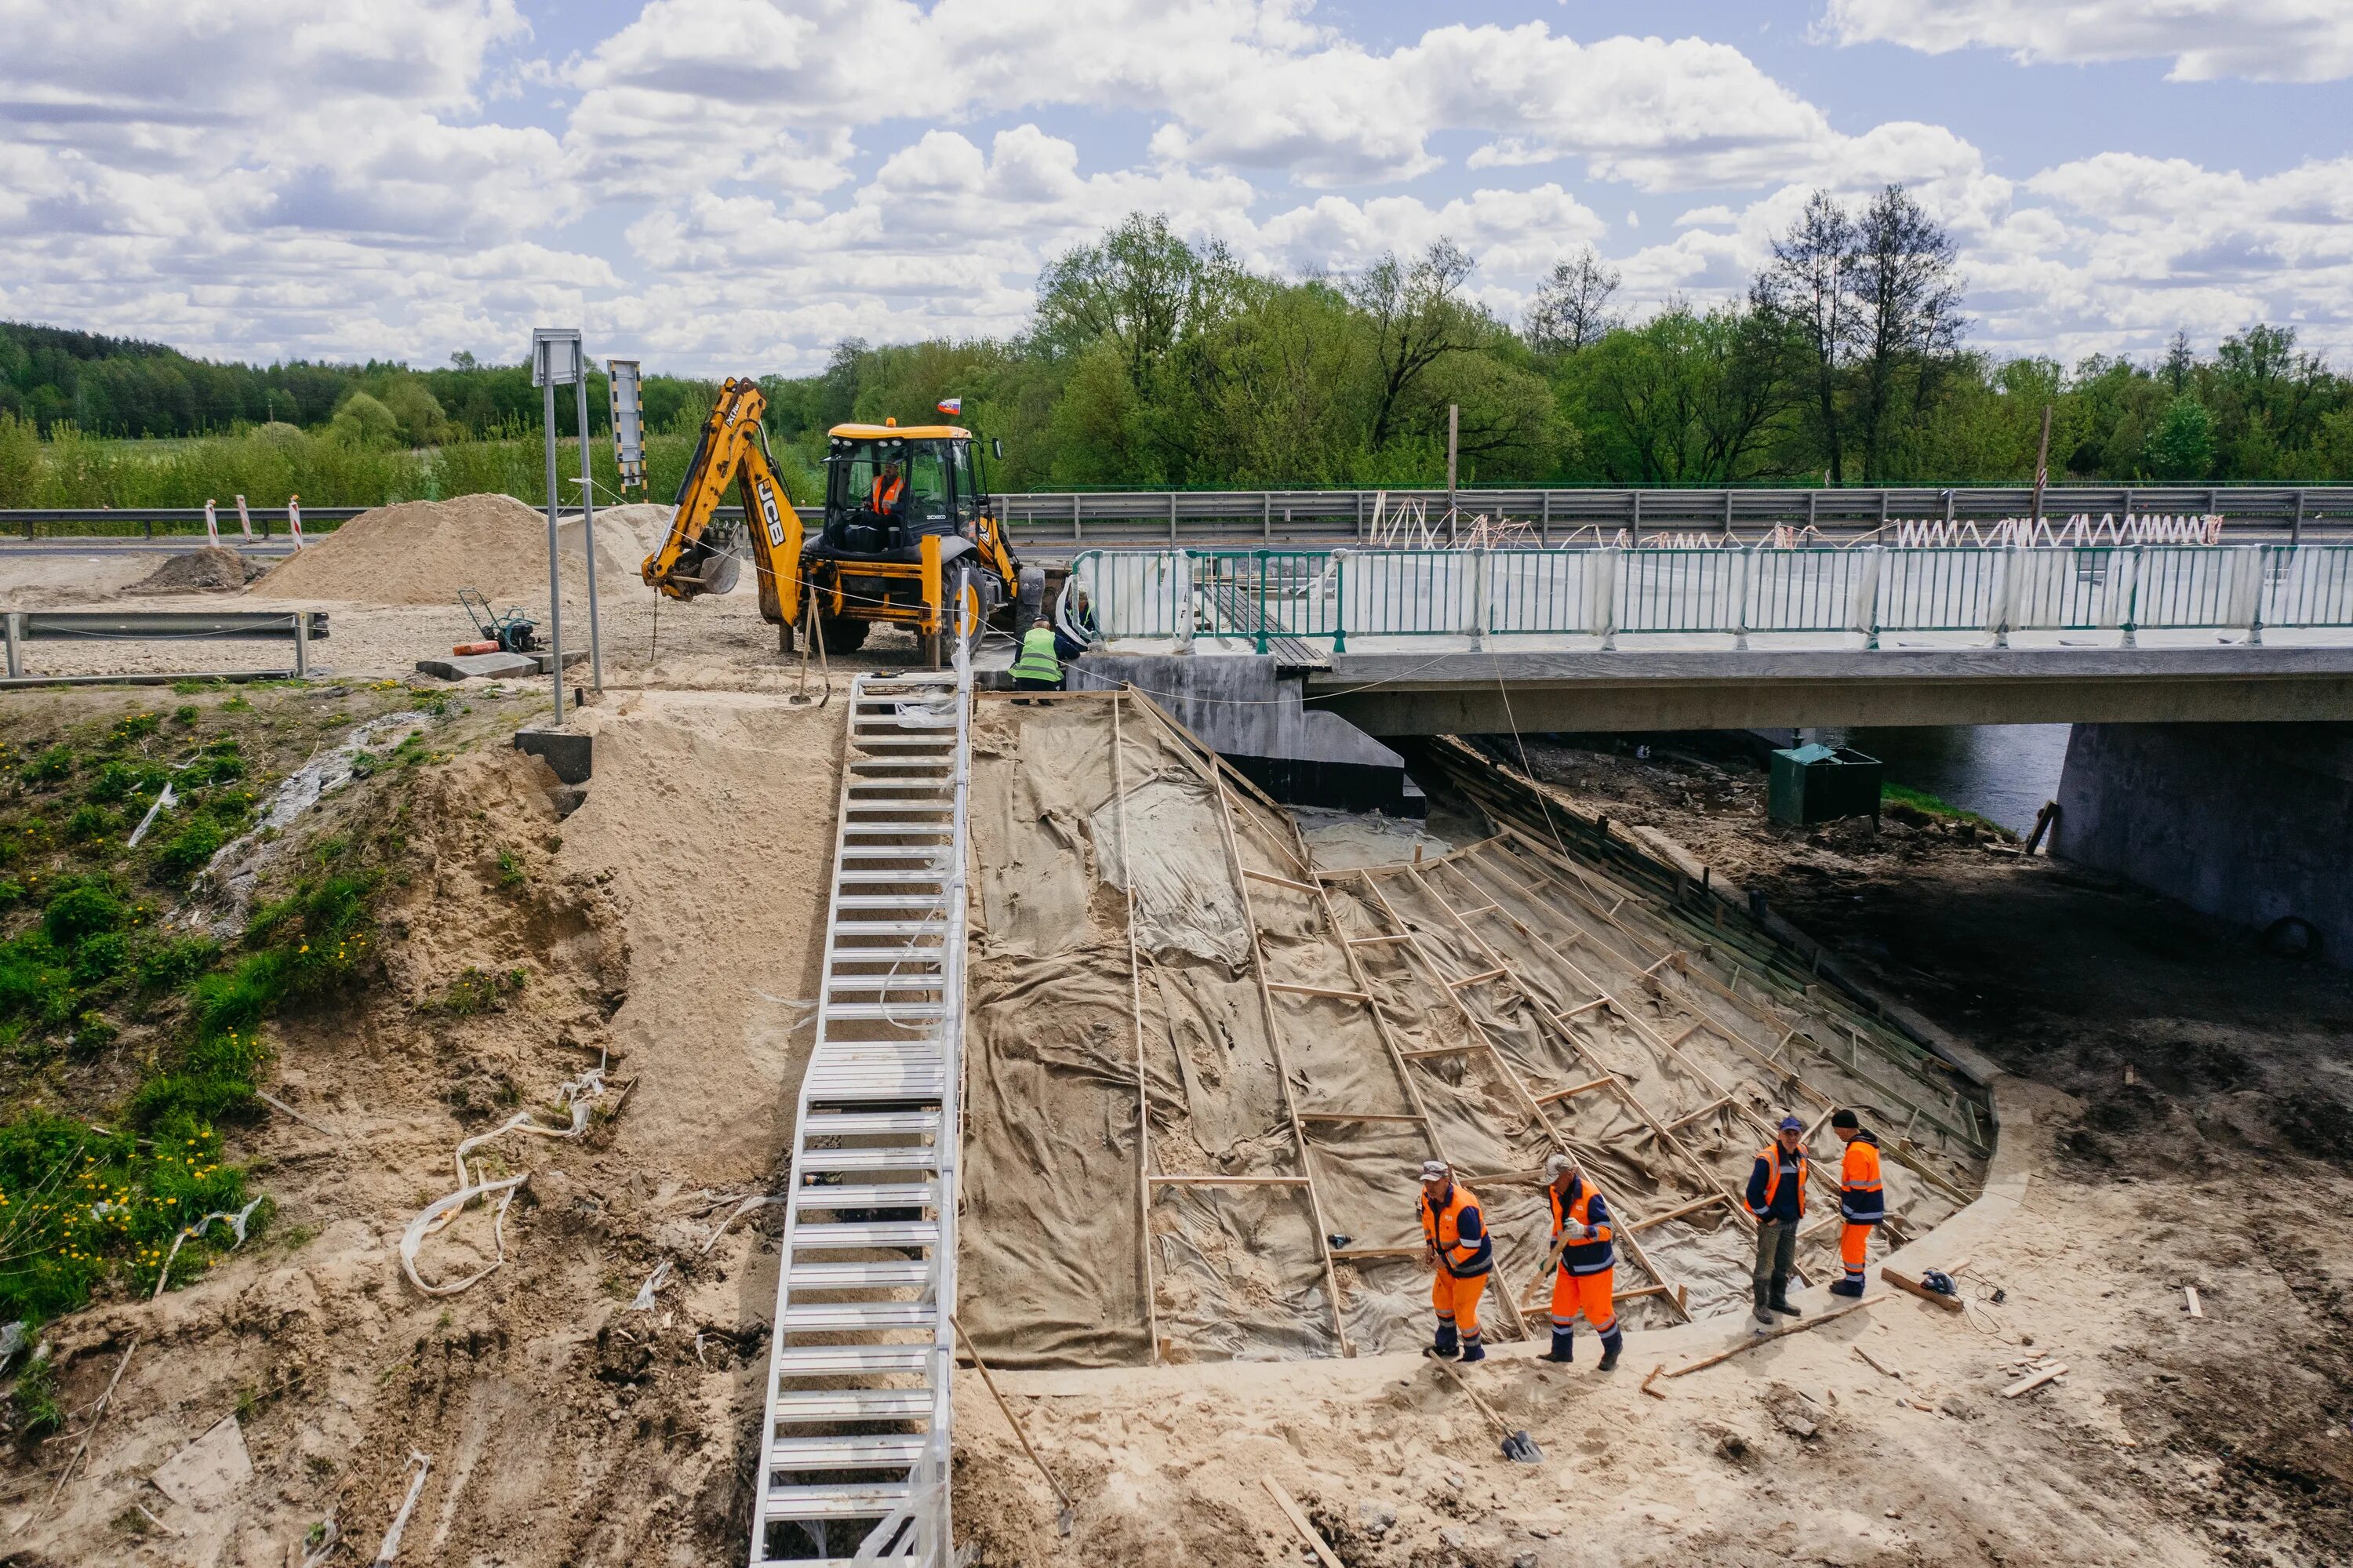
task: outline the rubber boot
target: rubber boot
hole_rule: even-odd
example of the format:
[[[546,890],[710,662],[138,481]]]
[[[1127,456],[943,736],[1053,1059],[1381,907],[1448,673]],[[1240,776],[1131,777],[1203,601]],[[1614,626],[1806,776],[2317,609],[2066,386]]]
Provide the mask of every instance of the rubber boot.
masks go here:
[[[1864,1283],[1860,1279],[1843,1278],[1827,1287],[1830,1294],[1848,1298],[1860,1298],[1864,1292]]]
[[[1462,1342],[1459,1361],[1464,1364],[1481,1361],[1486,1357],[1480,1337],[1475,1333],[1466,1337]]]
[[[1781,1314],[1795,1318],[1802,1316],[1801,1309],[1789,1303],[1787,1295],[1788,1277],[1781,1276],[1773,1280],[1767,1305],[1771,1312]]]
[[[1611,1331],[1602,1337],[1603,1355],[1599,1364],[1599,1370],[1606,1372],[1613,1370],[1618,1363],[1622,1347],[1622,1331],[1614,1328]]]
[[[1457,1328],[1451,1324],[1442,1324],[1437,1329],[1434,1344],[1430,1353],[1435,1356],[1450,1359],[1456,1357],[1460,1351]]]
[[[1551,1331],[1551,1347],[1548,1351],[1540,1355],[1537,1360],[1562,1364],[1570,1363],[1573,1360],[1574,1329],[1554,1328]]]
[[[1754,1330],[1759,1334],[1767,1333],[1774,1325],[1774,1319],[1768,1305],[1769,1298],[1767,1288],[1762,1285],[1754,1288]]]

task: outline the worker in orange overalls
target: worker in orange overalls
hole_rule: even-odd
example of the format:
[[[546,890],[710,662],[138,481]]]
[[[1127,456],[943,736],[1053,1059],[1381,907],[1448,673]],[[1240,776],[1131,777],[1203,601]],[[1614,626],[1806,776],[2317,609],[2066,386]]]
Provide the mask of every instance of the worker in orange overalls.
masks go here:
[[[1564,1364],[1573,1360],[1573,1321],[1580,1310],[1599,1339],[1603,1352],[1599,1370],[1609,1372],[1618,1363],[1623,1337],[1614,1311],[1614,1234],[1608,1206],[1570,1157],[1557,1152],[1547,1159],[1545,1170],[1557,1263],[1550,1306],[1551,1348],[1538,1359]]]
[[[1493,1248],[1476,1197],[1454,1181],[1449,1165],[1433,1159],[1421,1166],[1419,1213],[1434,1274],[1432,1298],[1437,1318],[1435,1342],[1429,1353],[1472,1363],[1484,1358],[1478,1320],[1478,1304],[1493,1264]]]
[[[1886,1218],[1878,1142],[1874,1134],[1862,1129],[1855,1111],[1841,1107],[1831,1116],[1831,1128],[1845,1143],[1841,1181],[1842,1278],[1830,1287],[1830,1294],[1859,1298],[1863,1294],[1866,1277],[1864,1267],[1866,1248],[1871,1231]]]

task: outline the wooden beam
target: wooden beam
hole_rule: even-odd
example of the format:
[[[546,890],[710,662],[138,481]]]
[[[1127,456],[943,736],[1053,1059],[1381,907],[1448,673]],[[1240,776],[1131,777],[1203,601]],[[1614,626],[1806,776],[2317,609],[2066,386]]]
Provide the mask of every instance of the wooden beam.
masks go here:
[[[1126,936],[1131,979],[1131,1013],[1134,1039],[1138,1122],[1136,1161],[1139,1211],[1139,1243],[1147,1329],[1147,1364],[1157,1364],[1159,1357],[1156,1312],[1156,1288],[1152,1266],[1149,1109],[1140,990],[1140,959],[1135,936],[1134,900],[1135,876],[1129,874],[1125,893]],[[1116,821],[1123,867],[1130,865],[1124,768],[1123,700],[1113,704],[1114,797],[1118,803]]]
[[[1456,989],[1463,989],[1504,977],[1507,972],[1504,969],[1497,967],[1459,979],[1447,980],[1448,986]]]
[[[1904,1274],[1886,1265],[1883,1265],[1880,1277],[1886,1282],[1952,1313],[1964,1312],[1964,1303],[1957,1295],[1950,1296],[1930,1289],[1918,1279]]]
[[[1249,1186],[1306,1186],[1311,1184],[1309,1177],[1276,1175],[1234,1176],[1198,1174],[1155,1174],[1149,1177],[1151,1183],[1157,1185]]]
[[[1274,874],[1246,867],[1241,871],[1244,876],[1255,881],[1304,893],[1314,894],[1321,890],[1317,885],[1297,881]]]
[[[1644,1230],[1681,1218],[1686,1215],[1719,1203],[1729,1203],[1729,1198],[1722,1192],[1716,1192],[1683,1204],[1663,1213],[1647,1217],[1624,1228],[1630,1232]]]
[[[1427,1122],[1427,1117],[1418,1114],[1381,1113],[1339,1110],[1320,1110],[1302,1109],[1299,1113],[1301,1121],[1407,1123],[1419,1124]]]
[[[1829,1312],[1823,1316],[1781,1326],[1765,1333],[1753,1336],[1729,1349],[1669,1371],[1665,1375],[1671,1378],[1680,1377],[1721,1362],[1784,1337],[1811,1330],[1862,1310],[1887,1298],[1883,1294],[1867,1297],[1851,1306]]]
[[[1614,1076],[1607,1075],[1567,1088],[1545,1093],[1536,1097],[1537,1103],[1542,1104],[1565,1100],[1598,1088],[1609,1087],[1616,1081]]]
[[[1268,989],[1273,991],[1355,1001],[1368,1004],[1372,999],[1367,992],[1281,981],[1268,981]]]
[[[1346,938],[1347,945],[1351,947],[1411,942],[1413,938],[1411,933],[1395,933]]]
[[[1454,1044],[1401,1052],[1405,1060],[1415,1061],[1470,1054],[1493,1048],[1482,1040]]]

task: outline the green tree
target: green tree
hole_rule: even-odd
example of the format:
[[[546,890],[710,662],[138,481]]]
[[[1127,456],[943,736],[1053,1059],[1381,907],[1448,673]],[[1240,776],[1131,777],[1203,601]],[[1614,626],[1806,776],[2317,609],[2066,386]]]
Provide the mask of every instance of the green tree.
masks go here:
[[[327,432],[331,439],[352,446],[379,446],[391,444],[398,438],[399,419],[385,403],[364,392],[353,391],[339,407]]]
[[[2168,404],[2146,442],[2146,457],[2152,478],[2174,482],[2196,480],[2209,476],[2215,450],[2212,418],[2194,396],[2183,395]]]

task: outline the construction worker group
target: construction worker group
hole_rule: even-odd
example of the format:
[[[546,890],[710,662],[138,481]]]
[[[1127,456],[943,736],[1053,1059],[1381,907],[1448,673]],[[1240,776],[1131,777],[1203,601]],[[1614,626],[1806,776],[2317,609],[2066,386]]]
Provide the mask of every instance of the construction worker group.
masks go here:
[[[1550,1279],[1550,1346],[1538,1359],[1560,1364],[1573,1361],[1575,1321],[1581,1316],[1601,1345],[1600,1371],[1611,1371],[1619,1361],[1623,1339],[1614,1306],[1615,1220],[1601,1192],[1573,1157],[1555,1152],[1542,1171],[1552,1225],[1544,1275]],[[1429,1354],[1472,1363],[1485,1358],[1478,1309],[1495,1260],[1490,1224],[1479,1200],[1443,1160],[1430,1160],[1421,1166],[1418,1213],[1432,1272],[1436,1332]],[[1752,1281],[1756,1331],[1770,1332],[1777,1315],[1801,1315],[1787,1298],[1810,1177],[1806,1125],[1794,1116],[1780,1120],[1775,1139],[1756,1156],[1744,1198],[1756,1224],[1757,1243]],[[1859,1298],[1863,1292],[1865,1249],[1871,1231],[1886,1217],[1877,1141],[1851,1109],[1835,1110],[1829,1124],[1845,1146],[1840,1181],[1841,1277],[1828,1287],[1832,1295]]]

